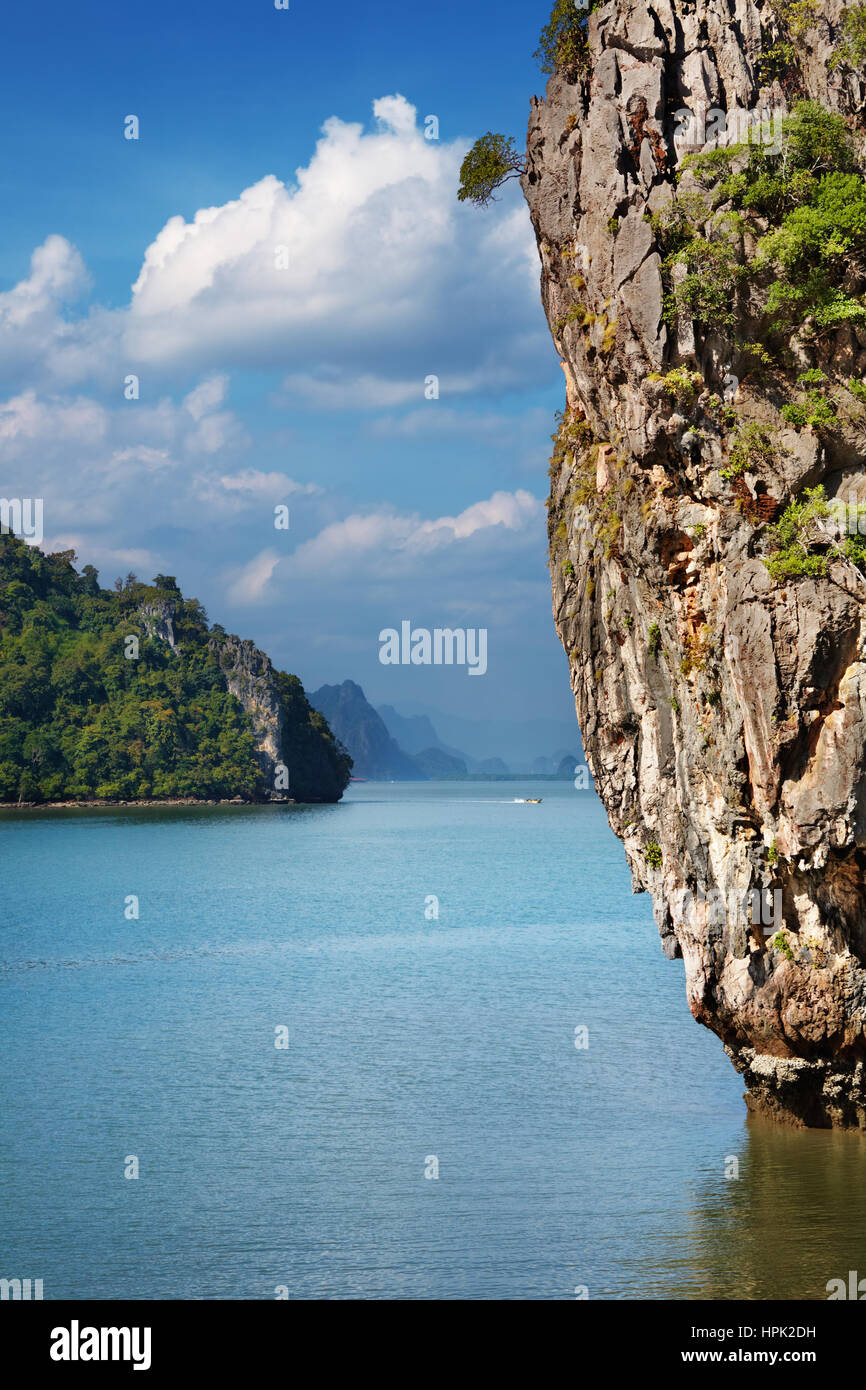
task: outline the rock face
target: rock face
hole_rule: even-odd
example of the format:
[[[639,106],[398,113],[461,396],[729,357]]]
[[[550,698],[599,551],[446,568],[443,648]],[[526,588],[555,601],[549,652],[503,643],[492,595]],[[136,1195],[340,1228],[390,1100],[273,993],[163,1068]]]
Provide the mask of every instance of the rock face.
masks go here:
[[[336,741],[325,719],[308,701],[298,678],[276,670],[269,657],[250,642],[217,628],[206,639],[208,653],[219,668],[226,691],[238,701],[248,719],[255,746],[255,756],[261,772],[264,799],[277,802],[294,801],[310,803],[339,801],[350,779],[351,761]],[[177,637],[178,608],[173,598],[151,600],[138,607],[136,615],[148,639],[165,643],[176,654],[182,649]]]
[[[142,605],[137,612],[148,638],[165,642],[173,652],[177,647],[174,630],[174,609],[169,601],[154,601]]]
[[[228,691],[239,701],[249,718],[256,745],[256,756],[270,790],[271,799],[286,799],[292,794],[288,789],[276,790],[277,768],[285,766],[283,755],[283,712],[270,659],[248,640],[242,640],[231,634],[220,640],[212,639],[210,645],[224,674]]]
[[[803,488],[823,483],[829,498],[862,482],[866,437],[863,412],[833,434],[790,428],[780,413],[786,383],[776,374],[751,373],[741,345],[756,337],[748,307],[735,303],[732,324],[713,330],[664,321],[663,251],[649,217],[671,204],[683,155],[706,147],[706,131],[676,115],[685,108],[781,114],[801,95],[862,122],[866,86],[861,76],[828,63],[840,31],[840,0],[817,4],[797,44],[802,56],[798,78],[761,86],[762,54],[781,37],[773,7],[750,0],[615,0],[588,16],[589,68],[575,81],[556,75],[531,111],[524,189],[541,253],[543,302],[565,374],[566,404],[551,467],[550,528],[554,616],[565,648],[588,762],[614,832],[623,840],[635,891],[651,891],[665,955],[683,957],[690,1012],[719,1036],[746,1083],[748,1105],[791,1123],[866,1127],[866,630],[863,577],[847,562],[832,561],[826,575],[774,583],[764,562],[768,525]],[[857,378],[866,376],[866,332],[849,326],[791,345],[801,369],[821,368]],[[740,428],[751,421],[777,431],[781,445],[771,467],[724,478],[733,436],[712,401],[731,400]],[[693,389],[674,400],[659,379],[676,366],[692,374]]]
[[[274,669],[270,659],[248,640],[222,633],[210,639],[209,647],[219,663],[229,693],[237,699],[249,719],[256,746],[256,753],[269,800],[314,803],[339,801],[350,779],[351,759],[338,742],[324,717],[307,698],[299,678]]]

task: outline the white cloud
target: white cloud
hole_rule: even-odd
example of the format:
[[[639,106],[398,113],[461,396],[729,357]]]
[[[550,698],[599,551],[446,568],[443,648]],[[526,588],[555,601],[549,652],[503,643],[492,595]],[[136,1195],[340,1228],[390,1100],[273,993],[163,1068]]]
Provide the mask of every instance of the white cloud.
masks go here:
[[[457,203],[458,170],[467,142],[427,141],[417,123],[415,107],[398,94],[374,102],[375,130],[330,117],[310,161],[288,186],[269,173],[225,205],[199,210],[190,222],[173,216],[146,251],[125,323],[127,356],[155,363],[272,363],[276,355],[298,364],[289,389],[327,392],[338,362],[365,382],[343,384],[360,402],[376,378],[398,384],[386,405],[408,398],[407,349],[417,361],[420,375],[477,361],[479,346],[526,330],[527,323],[541,324],[537,300],[537,256],[528,216],[522,205],[485,215]]]
[[[263,598],[272,575],[282,557],[274,550],[269,548],[261,552],[248,563],[232,572],[232,577],[227,589],[227,596],[232,603],[241,606],[257,603]]]
[[[323,491],[317,484],[302,484],[282,473],[276,471],[267,473],[254,469],[247,469],[233,475],[224,475],[219,478],[218,483],[226,492],[247,494],[254,497],[276,501],[297,493],[312,495]]]
[[[396,93],[373,102],[374,128],[330,117],[307,165],[287,185],[268,173],[225,204],[199,210],[188,222],[174,215],[146,249],[127,308],[73,310],[89,281],[80,253],[63,236],[51,235],[33,253],[29,274],[0,297],[0,369],[6,382],[53,393],[92,381],[109,406],[122,392],[123,374],[134,371],[142,379],[142,400],[171,388],[179,373],[209,372],[183,399],[193,420],[214,419],[226,396],[228,367],[283,365],[287,398],[321,409],[393,409],[423,399],[425,377],[439,375],[444,393],[496,392],[525,386],[550,357],[537,296],[537,257],[529,217],[514,188],[494,212],[480,213],[456,201],[458,171],[467,141],[427,141],[410,102]],[[190,451],[208,454],[240,443],[225,421],[209,424],[189,439]],[[286,269],[277,268],[282,247],[289,255]]]
[[[382,129],[390,131],[399,136],[410,137],[415,133],[415,109],[402,96],[398,94],[378,99],[373,104],[374,116]]]
[[[468,540],[478,533],[503,529],[511,533],[535,533],[544,514],[543,504],[525,490],[513,493],[498,491],[490,498],[472,505],[457,515],[425,520],[415,514],[399,513],[391,509],[382,509],[364,514],[354,514],[327,526],[316,536],[300,545],[287,562],[287,572],[308,577],[333,577],[350,573],[360,580],[367,570],[371,574],[404,572],[421,568],[432,553]]]
[[[232,412],[205,413],[225,398],[227,379],[203,381],[180,406],[167,397],[152,403],[125,400],[118,392],[110,408],[89,396],[39,391],[31,387],[0,402],[0,462],[5,490],[13,494],[43,496],[51,525],[68,524],[74,516],[78,525],[113,525],[116,532],[132,534],[148,523],[165,524],[183,516],[187,524],[195,519],[207,490],[226,496],[217,480],[248,442],[244,430]],[[170,494],[154,489],[155,482],[164,487],[170,478]],[[197,472],[191,472],[190,461],[195,460]],[[201,468],[202,458],[211,466]]]
[[[371,128],[330,118],[308,163],[287,184],[267,173],[225,204],[168,220],[145,252],[128,307],[113,310],[77,304],[88,282],[81,256],[65,238],[51,235],[34,253],[28,273],[0,298],[0,466],[10,495],[44,495],[51,532],[75,534],[86,560],[145,570],[223,566],[231,602],[267,603],[290,575],[334,580],[333,595],[351,579],[353,609],[396,578],[421,587],[431,575],[446,606],[456,584],[474,596],[479,575],[495,576],[495,593],[507,592],[501,573],[518,548],[543,553],[543,508],[526,492],[498,492],[451,515],[430,517],[382,503],[379,485],[341,449],[325,497],[315,483],[298,481],[280,468],[289,459],[302,458],[304,471],[330,470],[327,450],[302,421],[261,417],[257,404],[281,377],[281,408],[410,413],[365,427],[383,437],[375,452],[366,438],[361,457],[388,450],[387,437],[432,434],[491,442],[513,456],[516,431],[505,412],[485,413],[483,396],[527,390],[558,375],[537,301],[537,257],[529,220],[512,185],[496,209],[482,214],[456,201],[459,164],[469,141],[427,141],[408,100],[395,94],[374,102]],[[442,450],[448,497],[477,497],[456,447]],[[256,423],[255,447],[236,411],[227,408],[231,372],[264,367],[267,378],[244,377],[245,418]],[[291,508],[305,538],[292,555],[295,531],[274,543],[272,506],[288,498],[311,499]],[[125,401],[122,381],[130,371],[141,378],[141,399]],[[412,499],[412,448],[395,445],[390,452],[406,454],[406,488],[399,496]],[[441,400],[424,401],[427,376],[439,376]],[[279,247],[288,248],[288,268],[278,269]],[[507,409],[520,418],[520,404],[511,397]],[[474,394],[470,410],[453,409]]]
[[[183,405],[196,422],[222,404],[226,396],[228,387],[228,377],[224,373],[207,378],[185,397]]]
[[[284,367],[288,396],[321,408],[394,408],[416,399],[428,374],[438,374],[449,392],[500,391],[537,379],[550,357],[537,295],[537,255],[528,215],[513,186],[493,212],[479,212],[456,201],[459,166],[468,141],[425,140],[414,106],[395,93],[373,102],[374,128],[330,117],[310,159],[288,184],[267,173],[225,204],[198,210],[190,221],[173,215],[145,251],[127,308],[70,310],[89,282],[80,254],[63,236],[51,235],[33,253],[29,275],[0,297],[0,366],[5,381],[54,391],[91,380],[104,392],[120,392],[123,372],[141,374],[144,389],[157,394],[181,371],[212,374],[184,398],[192,417],[213,416],[225,398],[225,371],[234,366]],[[216,425],[197,437],[200,453],[221,448]],[[283,247],[288,265],[279,269]]]
[[[205,507],[207,515],[215,517],[239,517],[244,513],[261,514],[263,506],[269,509],[276,504],[294,496],[314,497],[325,491],[315,483],[301,483],[278,471],[265,472],[254,468],[247,468],[231,474],[197,474],[194,480],[194,490],[197,500]],[[269,513],[269,525],[273,525],[273,516]]]
[[[0,294],[0,330],[15,329],[54,311],[59,304],[74,301],[87,286],[88,278],[82,258],[76,249],[62,236],[52,235],[31,254],[31,274],[10,290]]]
[[[371,410],[405,405],[424,398],[424,379],[404,380],[390,380],[370,374],[351,375],[346,371],[341,373],[324,371],[318,376],[298,372],[285,378],[281,390],[287,398],[300,401],[312,409],[331,410]],[[285,403],[278,396],[274,403]]]
[[[90,279],[78,250],[63,236],[51,235],[31,254],[30,273],[11,289],[0,294],[0,370],[7,385],[19,382],[28,384],[43,383],[57,387],[85,381],[89,377],[117,378],[117,351],[120,329],[119,316],[97,307],[76,318],[70,311],[89,287]]]
[[[159,449],[148,446],[138,445],[131,447],[115,450],[110,459],[110,465],[127,473],[139,469],[148,473],[152,473],[175,467],[176,463],[167,449]]]
[[[233,448],[237,449],[243,447],[247,438],[246,432],[231,412],[220,413],[202,418],[185,440],[185,447],[190,453],[216,455]]]
[[[518,531],[541,515],[543,508],[541,502],[523,489],[513,493],[498,491],[489,499],[473,504],[455,517],[444,517],[422,524],[418,535],[433,541],[444,535],[448,539],[464,539],[483,529],[501,525],[512,531]]]
[[[24,449],[38,443],[66,441],[71,444],[91,446],[104,439],[107,428],[107,412],[93,400],[83,397],[68,399],[39,399],[35,390],[30,389],[0,404],[0,456],[4,461],[14,457]]]

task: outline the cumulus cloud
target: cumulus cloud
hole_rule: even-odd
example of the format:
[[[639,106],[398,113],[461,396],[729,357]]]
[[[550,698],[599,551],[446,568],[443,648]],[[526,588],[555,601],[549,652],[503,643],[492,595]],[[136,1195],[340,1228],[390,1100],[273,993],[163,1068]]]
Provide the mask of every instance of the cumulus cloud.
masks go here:
[[[189,411],[214,414],[232,366],[285,367],[285,396],[322,408],[393,408],[416,399],[427,374],[439,375],[447,392],[506,390],[542,373],[551,354],[537,300],[537,254],[527,212],[513,189],[494,213],[480,214],[455,200],[459,166],[468,141],[428,141],[407,98],[395,93],[373,102],[374,127],[328,118],[308,164],[285,183],[269,172],[223,205],[201,209],[189,220],[172,215],[145,251],[127,307],[110,310],[94,304],[78,315],[72,310],[89,284],[87,272],[77,249],[61,235],[51,235],[33,253],[29,274],[0,297],[0,362],[6,379],[56,389],[90,380],[102,390],[119,390],[118,369],[140,373],[151,388],[188,373],[210,373],[185,399]],[[202,451],[218,447],[214,425],[199,438]]]
[[[97,306],[75,316],[74,309],[90,286],[90,279],[80,253],[64,236],[52,234],[32,252],[29,274],[11,289],[0,293],[0,371],[6,384],[50,385],[53,389],[94,379],[106,380],[117,373],[117,354],[121,331],[120,316]]]
[[[214,415],[203,417],[192,432],[186,437],[185,448],[192,454],[218,455],[229,449],[240,449],[246,441],[247,433],[235,416],[230,412],[221,412]]]
[[[399,93],[374,102],[375,130],[330,118],[311,159],[288,186],[270,173],[225,204],[198,211],[190,222],[172,216],[146,251],[125,322],[126,351],[132,358],[154,362],[272,362],[275,354],[295,360],[300,370],[289,388],[326,391],[336,383],[308,371],[312,360],[326,369],[359,369],[368,381],[343,384],[359,400],[371,383],[368,364],[372,354],[380,359],[379,379],[397,382],[398,398],[408,389],[406,352],[430,373],[472,363],[485,336],[498,325],[503,335],[541,326],[537,302],[537,257],[528,217],[522,206],[488,219],[458,203],[455,194],[465,142],[428,141],[418,126],[415,108]]]
[[[176,467],[176,462],[167,449],[158,449],[144,444],[115,450],[110,456],[109,467],[121,470],[125,473],[132,471],[142,471],[146,473],[154,473]]]
[[[84,560],[130,568],[221,576],[230,603],[277,608],[287,582],[306,577],[311,610],[329,584],[346,642],[358,609],[401,581],[420,590],[429,581],[444,611],[488,589],[510,614],[521,583],[511,562],[521,551],[529,573],[544,550],[544,508],[527,491],[497,491],[481,502],[471,500],[500,485],[522,436],[514,421],[528,419],[516,396],[558,376],[538,303],[538,262],[528,216],[514,188],[486,215],[456,202],[457,172],[469,141],[427,141],[408,100],[397,93],[375,101],[371,126],[328,119],[308,163],[285,182],[265,171],[227,203],[168,219],[132,271],[131,303],[115,310],[87,304],[88,273],[77,250],[62,235],[46,238],[17,286],[0,295],[0,463],[9,495],[44,495],[49,533],[73,536]],[[479,485],[456,448],[443,449],[443,478],[454,514],[426,516],[413,508],[410,441],[429,434],[498,448],[496,481]],[[365,415],[355,472],[349,422],[340,421],[340,455],[333,470],[321,434],[303,433],[302,409]],[[398,478],[397,468],[365,469],[374,451],[386,461],[400,455],[400,505],[388,505],[375,478]],[[331,491],[282,470],[288,451],[327,471]],[[291,497],[293,529],[275,545],[272,506]],[[122,388],[127,372],[140,376],[141,399],[125,401]],[[230,408],[230,386],[240,374],[244,411]],[[440,401],[424,402],[425,378],[439,377]],[[493,413],[488,398],[508,391],[516,398]]]
[[[543,510],[540,501],[524,490],[513,493],[498,491],[489,499],[473,504],[455,517],[443,517],[434,521],[424,522],[419,530],[419,535],[430,540],[437,540],[443,536],[449,539],[464,539],[483,529],[501,525],[512,531],[519,531],[531,520],[538,518]]]
[[[86,397],[67,399],[50,398],[40,399],[35,390],[30,389],[0,404],[0,446],[4,460],[13,459],[35,445],[54,445],[65,439],[70,444],[93,446],[105,437],[107,429],[107,412],[94,401]]]
[[[178,406],[168,396],[151,404],[140,401],[124,401],[118,394],[110,407],[89,396],[41,392],[32,387],[0,401],[0,454],[4,488],[9,495],[42,495],[55,525],[75,517],[79,525],[113,523],[115,532],[134,533],[150,517],[165,523],[182,510],[193,520],[192,498],[198,511],[208,478],[213,492],[224,493],[216,480],[226,474],[226,463],[246,445],[246,432],[232,412],[213,409],[223,402],[229,382],[205,380]],[[171,487],[171,504],[167,509],[165,496],[154,488],[154,482]],[[201,470],[201,458],[214,455],[210,474]]]
[[[52,235],[32,253],[30,275],[10,290],[0,294],[0,333],[18,329],[54,312],[58,305],[75,301],[87,286],[88,278],[84,263],[78,251],[62,236]]]
[[[270,508],[292,497],[316,497],[324,494],[324,489],[313,483],[302,483],[279,471],[266,472],[255,468],[247,468],[234,473],[220,475],[200,473],[194,478],[194,490],[198,501],[204,505],[209,516],[218,517],[239,517],[244,514],[262,514],[262,508]],[[270,515],[269,524],[274,524]]]
[[[333,577],[350,573],[360,575],[367,570],[373,575],[420,570],[432,553],[498,528],[511,533],[535,534],[544,513],[543,504],[525,490],[513,493],[498,491],[488,499],[471,505],[457,515],[426,520],[419,516],[384,508],[364,514],[356,513],[328,525],[314,537],[300,545],[287,563],[287,572],[308,577]]]

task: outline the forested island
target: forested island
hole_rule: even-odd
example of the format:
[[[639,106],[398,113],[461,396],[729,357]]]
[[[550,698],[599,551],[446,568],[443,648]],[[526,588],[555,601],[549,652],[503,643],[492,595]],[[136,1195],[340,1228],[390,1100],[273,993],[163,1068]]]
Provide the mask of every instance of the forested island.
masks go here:
[[[100,588],[98,572],[89,564],[77,571],[74,550],[48,555],[9,534],[0,534],[0,803],[31,804],[65,801],[214,800],[334,802],[349,782],[352,761],[334,737],[324,717],[310,706],[299,678],[277,670],[256,647],[211,624],[197,598],[184,598],[174,577],[160,574],[148,585],[130,574],[111,589]]]

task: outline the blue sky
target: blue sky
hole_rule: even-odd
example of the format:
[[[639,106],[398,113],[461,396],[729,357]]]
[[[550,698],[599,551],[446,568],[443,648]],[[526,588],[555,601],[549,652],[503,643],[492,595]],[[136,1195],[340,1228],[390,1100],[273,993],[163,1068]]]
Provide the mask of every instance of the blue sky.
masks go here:
[[[551,625],[544,509],[549,438],[563,394],[562,376],[539,305],[537,257],[525,208],[514,184],[488,213],[456,204],[456,171],[469,142],[487,129],[507,130],[523,143],[530,96],[544,88],[533,54],[549,4],[326,5],[294,0],[287,12],[266,3],[50,3],[13,9],[5,19],[0,267],[0,479],[3,495],[44,497],[47,548],[72,547],[110,583],[117,574],[169,572],[227,628],[252,638],[309,687],[352,677],[379,703],[418,703],[469,716],[572,718],[566,664]],[[489,674],[475,680],[459,669],[389,668],[378,662],[378,632],[407,618],[420,626],[487,627]],[[291,530],[274,531],[273,507],[290,506]],[[125,116],[141,121],[138,141],[123,139]],[[129,374],[139,377],[138,400],[123,396]],[[430,114],[439,121],[439,141],[423,138]],[[439,399],[425,400],[425,380],[439,378]]]

